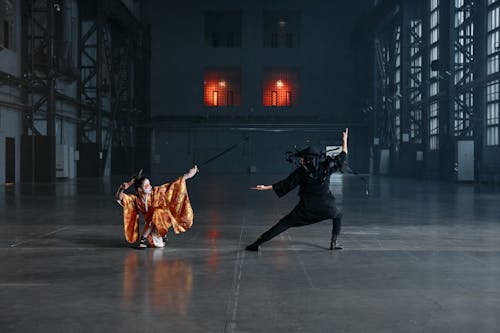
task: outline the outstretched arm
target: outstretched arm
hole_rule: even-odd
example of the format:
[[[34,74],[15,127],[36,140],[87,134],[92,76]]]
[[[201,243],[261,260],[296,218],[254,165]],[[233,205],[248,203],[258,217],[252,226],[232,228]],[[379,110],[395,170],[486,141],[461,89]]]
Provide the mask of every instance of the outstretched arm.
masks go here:
[[[189,179],[195,176],[199,171],[199,170],[197,166],[198,165],[194,165],[188,172],[184,174],[184,176],[185,180]]]
[[[271,185],[258,185],[256,186],[251,188],[251,189],[256,190],[263,191],[268,190],[272,190],[273,188],[273,186]]]
[[[301,173],[302,168],[298,168],[293,172],[286,178],[271,185],[258,185],[250,189],[261,191],[273,190],[278,197],[282,197],[295,188],[299,185],[301,178],[300,171]]]

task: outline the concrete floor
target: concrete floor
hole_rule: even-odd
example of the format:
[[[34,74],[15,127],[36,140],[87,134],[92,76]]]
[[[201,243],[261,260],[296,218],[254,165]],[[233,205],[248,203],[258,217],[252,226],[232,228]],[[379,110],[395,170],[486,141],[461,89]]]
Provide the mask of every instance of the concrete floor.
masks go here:
[[[0,189],[0,332],[359,332],[500,332],[500,189],[494,187],[382,178],[371,178],[371,197],[364,196],[363,182],[351,175],[336,176],[331,179],[338,204],[344,209],[343,251],[327,251],[331,222],[290,230],[262,246],[259,254],[241,250],[291,209],[297,200],[295,192],[280,200],[271,192],[254,192],[247,189],[252,185],[279,180],[283,175],[220,176],[201,174],[189,182],[190,195],[195,214],[195,224],[191,230],[181,235],[171,234],[167,249],[134,250],[127,246],[122,234],[121,209],[113,200],[114,189],[123,179],[60,181],[54,184],[24,184]],[[152,177],[152,184],[160,184],[160,177]],[[175,175],[165,175],[165,181],[172,180]]]

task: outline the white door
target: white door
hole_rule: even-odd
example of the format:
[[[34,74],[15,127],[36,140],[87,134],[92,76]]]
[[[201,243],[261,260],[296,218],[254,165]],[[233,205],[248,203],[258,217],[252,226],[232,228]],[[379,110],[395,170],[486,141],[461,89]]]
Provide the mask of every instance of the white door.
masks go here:
[[[458,171],[457,180],[460,181],[474,181],[474,141],[470,140],[465,141],[457,141],[457,148],[458,149],[457,156],[457,173]]]
[[[387,175],[389,172],[390,152],[390,150],[388,149],[381,149],[380,152],[379,173],[382,175]]]

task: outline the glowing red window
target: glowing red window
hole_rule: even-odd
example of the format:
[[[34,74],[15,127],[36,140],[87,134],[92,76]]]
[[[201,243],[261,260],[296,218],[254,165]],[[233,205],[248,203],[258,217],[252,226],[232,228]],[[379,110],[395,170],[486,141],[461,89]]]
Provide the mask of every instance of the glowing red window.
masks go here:
[[[283,107],[296,105],[297,101],[298,83],[298,74],[296,70],[276,70],[270,69],[265,71],[264,75],[263,96],[263,105],[268,106]]]
[[[204,102],[205,106],[213,107],[226,106],[239,106],[241,102],[240,98],[241,86],[241,71],[238,69],[206,69],[204,75]]]

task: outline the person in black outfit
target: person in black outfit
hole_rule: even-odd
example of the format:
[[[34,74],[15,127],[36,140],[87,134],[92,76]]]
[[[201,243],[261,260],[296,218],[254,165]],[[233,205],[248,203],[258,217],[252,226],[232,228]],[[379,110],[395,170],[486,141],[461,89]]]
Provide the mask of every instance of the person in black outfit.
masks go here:
[[[330,250],[343,248],[337,244],[337,239],[341,229],[342,212],[335,205],[335,199],[329,188],[329,179],[331,174],[338,170],[341,170],[347,155],[347,148],[348,128],[346,128],[343,134],[342,152],[333,158],[328,157],[323,161],[319,161],[320,154],[315,148],[309,147],[296,153],[295,156],[299,157],[300,166],[291,173],[287,178],[272,185],[258,185],[252,189],[261,191],[270,190],[274,190],[278,197],[283,196],[298,186],[300,201],[291,212],[280,220],[279,222],[264,233],[254,242],[245,248],[249,251],[258,251],[260,245],[292,227],[298,227],[313,224],[328,219],[333,220],[332,236],[330,246]]]

